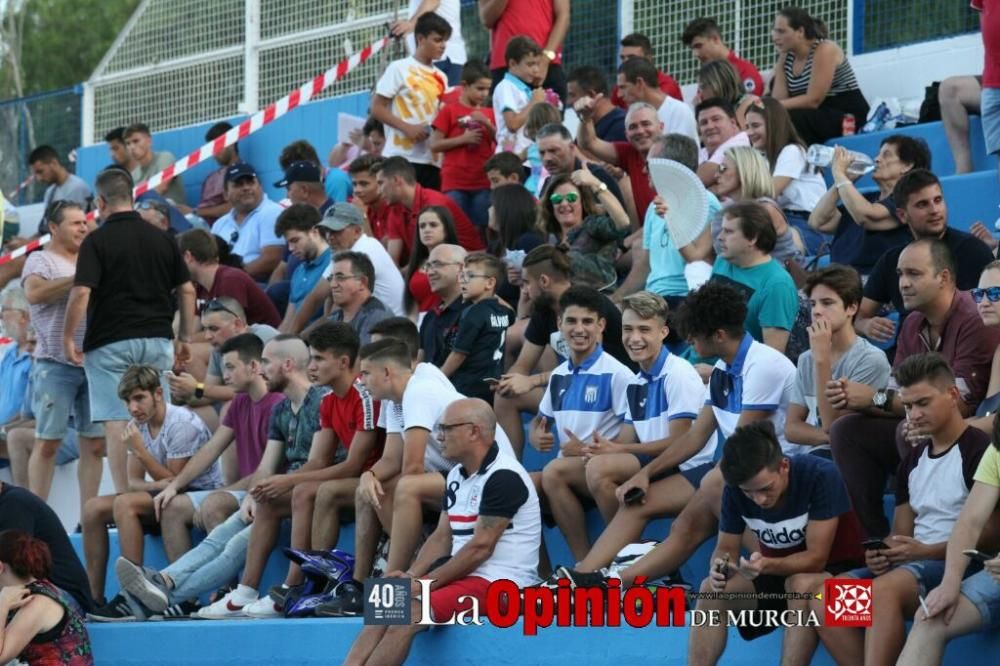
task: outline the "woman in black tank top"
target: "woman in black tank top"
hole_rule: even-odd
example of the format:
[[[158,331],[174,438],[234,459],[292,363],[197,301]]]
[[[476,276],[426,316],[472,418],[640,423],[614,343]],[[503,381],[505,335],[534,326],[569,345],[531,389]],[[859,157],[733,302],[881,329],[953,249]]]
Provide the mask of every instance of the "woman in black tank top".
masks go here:
[[[838,45],[826,39],[826,28],[802,9],[793,6],[778,11],[771,37],[779,53],[775,64],[772,94],[787,108],[799,134],[807,145],[823,142],[843,134],[843,122],[845,114],[852,114],[858,127],[865,122],[869,107],[859,87],[847,57]]]

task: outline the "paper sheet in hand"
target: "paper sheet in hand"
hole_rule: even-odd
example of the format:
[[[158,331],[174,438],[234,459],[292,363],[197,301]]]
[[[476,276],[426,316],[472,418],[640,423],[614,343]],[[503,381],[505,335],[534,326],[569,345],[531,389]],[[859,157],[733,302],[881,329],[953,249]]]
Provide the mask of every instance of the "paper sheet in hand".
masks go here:
[[[657,193],[665,200],[668,210],[665,217],[667,229],[676,248],[683,247],[695,241],[706,225],[709,205],[707,191],[696,174],[676,161],[665,159],[655,158],[648,161],[648,169]]]
[[[343,143],[351,142],[350,134],[353,130],[362,128],[366,122],[366,118],[340,112],[342,113],[338,113],[337,124],[337,138],[338,142]]]

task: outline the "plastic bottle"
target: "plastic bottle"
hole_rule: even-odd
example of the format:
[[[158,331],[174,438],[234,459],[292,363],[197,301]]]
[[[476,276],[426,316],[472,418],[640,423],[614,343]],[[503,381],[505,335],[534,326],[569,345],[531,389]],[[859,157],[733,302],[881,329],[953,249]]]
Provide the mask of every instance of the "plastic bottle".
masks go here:
[[[875,132],[884,129],[891,115],[891,111],[885,102],[882,102],[872,115],[870,120],[866,122],[861,131],[863,133]]]
[[[830,146],[819,144],[814,144],[808,148],[806,159],[809,164],[823,169],[832,163],[834,154],[834,148]],[[874,161],[868,156],[862,153],[854,151],[848,151],[852,159],[847,169],[848,176],[861,176],[866,174],[875,169]]]

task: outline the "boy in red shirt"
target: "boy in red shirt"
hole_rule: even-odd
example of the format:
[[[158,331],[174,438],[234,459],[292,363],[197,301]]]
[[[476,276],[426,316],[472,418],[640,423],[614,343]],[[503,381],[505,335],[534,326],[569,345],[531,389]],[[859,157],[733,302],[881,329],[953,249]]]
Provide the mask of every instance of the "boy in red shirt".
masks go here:
[[[483,106],[489,94],[492,81],[489,71],[480,62],[469,62],[463,67],[460,99],[445,104],[432,123],[433,133],[429,143],[432,151],[443,154],[440,189],[460,206],[484,238],[490,202],[490,186],[483,167],[496,150],[496,123],[493,109]]]

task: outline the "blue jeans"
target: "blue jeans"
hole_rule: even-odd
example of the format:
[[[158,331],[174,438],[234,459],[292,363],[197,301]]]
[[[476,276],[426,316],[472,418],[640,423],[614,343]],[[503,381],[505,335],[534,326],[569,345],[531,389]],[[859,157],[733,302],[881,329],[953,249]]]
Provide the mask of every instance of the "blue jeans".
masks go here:
[[[203,594],[214,590],[236,577],[245,562],[252,525],[244,524],[238,510],[208,534],[204,540],[162,571],[174,581],[174,588],[169,591],[171,604],[195,599]]]
[[[164,338],[136,338],[110,343],[84,353],[84,367],[89,385],[90,417],[93,422],[112,421],[127,421],[130,416],[123,400],[118,397],[118,385],[124,373],[133,365],[149,365],[160,372],[164,398],[168,403],[170,399],[169,384],[164,374],[173,367],[173,346],[171,340]]]
[[[481,190],[450,190],[444,193],[453,200],[466,214],[477,228],[481,229],[485,228],[488,222],[488,211],[491,201],[491,189]]]

